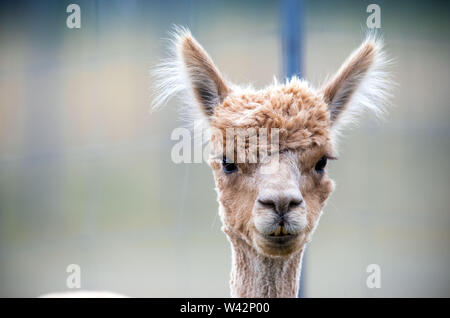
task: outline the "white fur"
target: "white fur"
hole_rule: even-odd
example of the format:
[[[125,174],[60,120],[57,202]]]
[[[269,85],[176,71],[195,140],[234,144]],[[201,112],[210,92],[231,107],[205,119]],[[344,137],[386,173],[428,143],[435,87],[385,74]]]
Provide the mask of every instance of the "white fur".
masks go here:
[[[45,294],[40,296],[40,298],[128,298],[128,296],[126,296],[119,294],[107,291],[72,291],[68,292],[57,292]]]
[[[168,48],[169,56],[161,61],[152,71],[152,75],[154,79],[154,90],[152,106],[152,111],[156,111],[166,104],[170,98],[175,97],[179,100],[181,107],[178,108],[181,117],[190,129],[194,129],[195,127],[200,128],[202,132],[207,132],[209,127],[207,119],[203,114],[200,106],[193,93],[189,77],[181,55],[181,50],[180,45],[183,38],[191,35],[190,31],[186,28],[175,25],[173,30],[170,34],[169,46]]]
[[[389,74],[388,69],[392,62],[387,56],[384,50],[384,46],[383,39],[378,35],[374,33],[369,33],[366,37],[366,41],[362,43],[361,47],[369,42],[373,44],[376,50],[375,59],[373,63],[352,96],[346,108],[338,117],[332,128],[332,140],[337,140],[337,137],[341,134],[343,129],[349,126],[356,124],[361,114],[368,110],[373,112],[378,119],[383,119],[386,113],[387,108],[389,105],[389,101],[392,96],[392,90],[395,85],[393,80]],[[347,60],[350,60],[359,49],[356,49]],[[347,63],[344,63],[343,66],[344,68]]]

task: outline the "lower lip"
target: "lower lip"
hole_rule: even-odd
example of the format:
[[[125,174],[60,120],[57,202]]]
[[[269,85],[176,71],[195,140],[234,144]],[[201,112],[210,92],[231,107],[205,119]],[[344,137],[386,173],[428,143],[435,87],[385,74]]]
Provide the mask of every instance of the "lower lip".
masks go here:
[[[282,245],[287,243],[293,240],[298,236],[296,235],[289,234],[291,235],[275,236],[267,235],[263,235],[264,238],[269,241],[274,243]]]

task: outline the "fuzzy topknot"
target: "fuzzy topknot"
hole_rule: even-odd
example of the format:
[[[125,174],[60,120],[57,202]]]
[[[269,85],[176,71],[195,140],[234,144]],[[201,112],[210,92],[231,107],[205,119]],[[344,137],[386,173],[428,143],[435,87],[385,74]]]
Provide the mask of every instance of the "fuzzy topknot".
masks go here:
[[[216,108],[211,120],[211,126],[225,134],[228,128],[246,129],[251,128],[265,128],[269,131],[274,128],[279,129],[279,142],[280,150],[289,149],[307,148],[314,145],[323,147],[328,141],[328,134],[330,123],[328,108],[319,94],[309,87],[308,83],[294,77],[284,84],[275,84],[259,91],[252,91],[248,90],[230,94],[221,105]]]

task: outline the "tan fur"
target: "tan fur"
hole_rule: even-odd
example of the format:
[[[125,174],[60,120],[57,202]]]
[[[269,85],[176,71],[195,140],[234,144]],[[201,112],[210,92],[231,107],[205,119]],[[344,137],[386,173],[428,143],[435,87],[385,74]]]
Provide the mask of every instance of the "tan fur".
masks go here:
[[[377,51],[377,47],[372,42],[368,42],[352,55],[343,65],[340,70],[336,75],[323,89],[323,97],[325,102],[330,105],[331,115],[331,120],[334,122],[338,116],[342,113],[342,109],[347,105],[349,100],[354,93],[363,77],[364,77],[369,70],[375,59]],[[337,99],[339,100],[334,104],[335,109],[333,109],[333,102]]]
[[[274,85],[260,91],[233,93],[224,100],[223,104],[216,107],[211,120],[211,126],[221,131],[224,136],[227,128],[248,128],[252,127],[263,128],[280,128],[280,150],[306,148],[314,146],[325,146],[329,139],[329,132],[330,123],[327,105],[322,100],[320,95],[310,88],[308,84],[295,78],[284,85]]]
[[[211,132],[212,156],[209,163],[213,170],[219,204],[219,212],[223,225],[223,229],[231,244],[233,257],[230,286],[232,297],[296,297],[303,250],[317,225],[327,199],[335,187],[325,171],[316,171],[315,166],[322,157],[333,158],[334,151],[336,122],[358,111],[357,107],[365,106],[376,110],[378,101],[384,101],[382,97],[387,96],[383,90],[387,85],[382,68],[384,64],[381,41],[370,36],[349,58],[334,77],[320,89],[316,90],[306,82],[295,77],[283,84],[276,83],[262,90],[245,89],[227,84],[205,51],[193,38],[188,30],[180,30],[176,37],[177,56],[183,60],[183,70],[190,83],[181,83],[182,88],[187,86],[195,98],[195,104],[200,107],[207,118]],[[232,173],[225,173],[222,166],[222,155],[230,155],[224,152],[227,141],[225,137],[229,128],[279,130],[279,155],[255,162],[237,162],[238,170]],[[282,243],[270,238],[280,223],[289,234]],[[285,202],[286,211],[282,216],[273,203]],[[177,78],[162,82],[160,86],[177,85]],[[164,100],[168,94],[163,91],[158,101]],[[161,77],[164,73],[164,69],[173,69],[165,66],[157,74]],[[249,151],[249,137],[245,144],[245,151]],[[264,168],[276,166],[268,173]],[[170,91],[178,91],[178,87],[171,87]]]
[[[180,42],[183,61],[194,87],[194,95],[198,102],[202,103],[202,97],[198,88],[202,85],[211,85],[207,81],[212,81],[213,86],[218,95],[218,102],[221,103],[229,93],[229,89],[219,72],[214,65],[214,64],[208,55],[192,36],[186,35],[184,39]],[[203,110],[207,116],[213,115],[213,109],[209,107],[204,107]]]
[[[314,170],[314,165],[324,155],[332,156],[333,150],[329,135],[330,123],[328,108],[321,98],[306,82],[294,78],[284,85],[274,85],[260,91],[233,93],[226,97],[223,103],[216,107],[210,123],[212,128],[219,130],[225,136],[227,128],[280,128],[280,167],[275,175],[265,175],[260,173],[256,164],[239,164],[239,175],[224,175],[220,163],[210,164],[214,171],[219,201],[222,207],[221,214],[225,232],[229,237],[233,248],[232,295],[240,297],[295,297],[297,292],[301,251],[309,239],[327,199],[333,188],[333,182],[325,175],[318,175]],[[257,212],[255,201],[263,187],[271,187],[275,193],[284,190],[295,171],[300,172],[298,180],[293,180],[293,187],[299,187],[307,207],[306,216],[307,224],[295,243],[284,248],[274,247],[264,242],[254,225],[254,219]]]

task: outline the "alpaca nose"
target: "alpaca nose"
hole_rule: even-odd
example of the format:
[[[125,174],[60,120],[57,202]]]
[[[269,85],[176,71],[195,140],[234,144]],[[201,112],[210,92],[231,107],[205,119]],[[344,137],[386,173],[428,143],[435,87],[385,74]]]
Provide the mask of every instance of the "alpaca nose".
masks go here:
[[[292,190],[290,191],[284,191],[280,193],[274,194],[276,193],[270,193],[266,192],[259,195],[258,200],[257,198],[258,203],[266,207],[271,208],[278,214],[281,216],[295,208],[300,207],[303,203],[303,198],[299,190]]]

